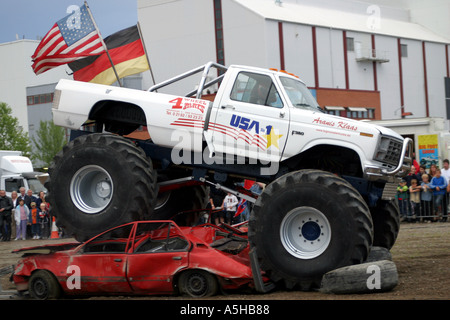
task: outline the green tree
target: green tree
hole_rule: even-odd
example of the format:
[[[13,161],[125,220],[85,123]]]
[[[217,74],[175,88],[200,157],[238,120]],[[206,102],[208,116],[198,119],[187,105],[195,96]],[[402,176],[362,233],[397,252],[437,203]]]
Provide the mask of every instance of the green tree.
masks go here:
[[[28,134],[19,126],[19,122],[18,118],[12,116],[12,110],[6,103],[0,102],[0,150],[7,150],[22,151],[24,156],[29,156],[31,152],[31,148],[30,141]]]
[[[51,121],[40,121],[40,125],[39,129],[36,133],[36,137],[31,138],[34,144],[33,153],[31,157],[34,160],[40,160],[43,164],[44,167],[48,167],[52,161],[54,157],[63,147],[66,143],[66,140],[64,128],[57,126]]]

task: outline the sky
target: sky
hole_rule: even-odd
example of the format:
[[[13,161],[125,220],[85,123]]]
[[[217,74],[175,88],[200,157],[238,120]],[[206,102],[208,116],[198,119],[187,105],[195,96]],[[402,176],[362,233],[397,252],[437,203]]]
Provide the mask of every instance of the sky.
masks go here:
[[[70,14],[66,10],[73,5],[82,6],[85,0],[0,0],[0,43],[15,41],[16,37],[34,40],[45,35],[57,21]],[[89,6],[103,38],[104,38],[117,31],[124,29],[137,23],[137,0],[86,0]]]

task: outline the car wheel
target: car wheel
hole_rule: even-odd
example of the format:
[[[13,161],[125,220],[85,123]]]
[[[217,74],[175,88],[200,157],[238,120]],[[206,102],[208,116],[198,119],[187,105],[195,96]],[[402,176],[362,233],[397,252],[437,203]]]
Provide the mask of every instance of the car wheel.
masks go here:
[[[45,270],[41,270],[32,274],[29,283],[29,292],[32,298],[40,300],[56,299],[60,297],[62,292],[61,288],[55,277],[49,272]]]
[[[182,273],[179,278],[178,285],[182,294],[197,298],[205,297],[209,297],[215,295],[218,290],[218,284],[215,276],[208,272],[201,270],[189,270]]]

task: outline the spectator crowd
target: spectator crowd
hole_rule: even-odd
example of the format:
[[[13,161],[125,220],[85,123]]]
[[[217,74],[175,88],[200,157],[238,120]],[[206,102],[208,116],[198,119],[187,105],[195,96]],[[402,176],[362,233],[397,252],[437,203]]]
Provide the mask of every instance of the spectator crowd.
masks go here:
[[[38,197],[34,197],[32,189],[25,192],[25,188],[21,187],[19,193],[15,191],[11,192],[11,197],[8,197],[5,190],[0,190],[0,237],[1,241],[10,241],[11,237],[15,235],[15,240],[38,239],[46,239],[50,237],[51,223],[49,212],[49,204],[45,199],[45,194],[43,191],[39,192]]]
[[[443,168],[441,169],[434,164],[431,165],[428,171],[424,166],[420,166],[416,163],[412,165],[410,173],[400,182],[397,188],[397,199],[400,211],[401,221],[413,222],[422,221],[433,222],[440,221],[444,222],[447,221],[449,201],[450,185],[450,176],[449,159],[443,160]]]

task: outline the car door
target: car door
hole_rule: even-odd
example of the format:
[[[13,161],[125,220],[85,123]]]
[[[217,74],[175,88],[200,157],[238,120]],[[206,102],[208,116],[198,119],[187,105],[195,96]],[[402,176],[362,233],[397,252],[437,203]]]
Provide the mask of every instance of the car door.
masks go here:
[[[128,280],[132,288],[135,293],[173,293],[173,278],[178,270],[188,267],[188,255],[189,243],[183,235],[180,229],[174,224],[170,222],[140,222],[137,227],[132,253],[128,255],[127,274]]]
[[[215,121],[209,124],[209,129],[213,131],[213,144],[215,152],[242,157],[267,161],[280,161],[287,139],[289,128],[289,107],[282,96],[276,79],[269,73],[265,74],[252,71],[244,71],[232,70],[235,72],[234,83],[225,90],[216,111]]]
[[[130,293],[131,289],[127,281],[126,276],[127,251],[130,235],[132,230],[133,224],[129,224],[111,230],[85,243],[80,249],[77,254],[75,254],[70,262],[70,266],[76,266],[80,273],[80,291],[92,293]]]

